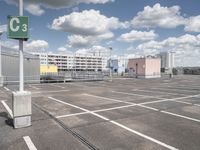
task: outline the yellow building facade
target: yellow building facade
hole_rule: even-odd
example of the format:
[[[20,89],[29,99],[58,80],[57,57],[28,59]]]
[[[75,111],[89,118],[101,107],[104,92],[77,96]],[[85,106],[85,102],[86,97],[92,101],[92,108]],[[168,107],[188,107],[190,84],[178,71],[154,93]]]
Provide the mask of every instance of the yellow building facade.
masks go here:
[[[56,65],[40,65],[40,74],[57,74],[58,73],[58,69]]]

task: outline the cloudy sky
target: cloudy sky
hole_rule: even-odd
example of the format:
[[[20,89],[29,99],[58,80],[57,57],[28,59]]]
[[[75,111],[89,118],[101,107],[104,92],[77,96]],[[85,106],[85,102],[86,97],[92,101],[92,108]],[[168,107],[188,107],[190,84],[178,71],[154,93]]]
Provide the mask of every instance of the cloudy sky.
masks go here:
[[[28,51],[38,50],[36,51],[50,51],[54,52],[61,51],[84,51],[97,49],[102,51],[111,47],[113,48],[113,55],[119,55],[126,54],[132,57],[136,57],[144,55],[153,55],[167,50],[176,52],[176,66],[200,66],[200,1],[198,0],[24,0],[25,4],[24,8],[25,10],[23,14],[30,17],[30,37],[29,41],[25,43],[25,49]],[[7,15],[18,15],[18,0],[0,0],[0,30],[5,30],[7,21]],[[7,46],[17,48],[16,41],[12,40],[8,40],[5,33],[2,37],[4,46]]]

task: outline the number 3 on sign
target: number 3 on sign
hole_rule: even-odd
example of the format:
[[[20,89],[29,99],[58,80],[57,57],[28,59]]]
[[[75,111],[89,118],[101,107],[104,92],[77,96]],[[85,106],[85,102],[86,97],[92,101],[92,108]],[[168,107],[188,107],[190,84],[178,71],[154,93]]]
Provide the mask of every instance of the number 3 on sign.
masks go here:
[[[22,30],[23,32],[27,32],[28,28],[27,30],[27,24],[23,24],[22,26]]]

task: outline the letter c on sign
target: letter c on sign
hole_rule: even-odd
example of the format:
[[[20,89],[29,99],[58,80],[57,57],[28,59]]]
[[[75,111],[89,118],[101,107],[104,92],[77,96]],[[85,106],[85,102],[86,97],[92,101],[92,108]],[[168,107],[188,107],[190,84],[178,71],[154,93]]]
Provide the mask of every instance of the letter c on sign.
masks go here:
[[[10,28],[13,32],[17,32],[19,29],[20,28],[19,25],[17,25],[14,27],[13,23],[14,24],[15,21],[16,23],[17,24],[21,23],[20,22],[19,18],[15,18],[17,17],[13,18],[10,20]]]

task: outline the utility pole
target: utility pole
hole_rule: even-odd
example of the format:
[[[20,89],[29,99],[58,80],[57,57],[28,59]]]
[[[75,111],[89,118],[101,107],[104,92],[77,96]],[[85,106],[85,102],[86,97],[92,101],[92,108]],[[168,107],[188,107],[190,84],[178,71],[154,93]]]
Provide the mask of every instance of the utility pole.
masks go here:
[[[109,47],[110,53],[110,59],[109,63],[110,71],[110,80],[112,83],[112,72],[111,63],[112,63],[111,59],[111,55],[112,47]]]
[[[4,86],[3,85],[3,81],[2,70],[2,46],[1,37],[3,33],[4,32],[0,31],[0,87]]]

